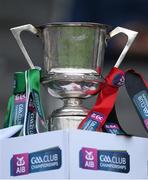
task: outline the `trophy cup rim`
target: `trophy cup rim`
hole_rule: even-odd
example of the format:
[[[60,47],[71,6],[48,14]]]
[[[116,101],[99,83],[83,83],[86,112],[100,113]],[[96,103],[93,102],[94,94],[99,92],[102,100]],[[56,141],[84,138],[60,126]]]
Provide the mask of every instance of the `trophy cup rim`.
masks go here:
[[[80,82],[84,80],[86,77],[88,81],[93,81],[91,80],[101,82],[100,80],[102,79],[102,76],[96,73],[93,73],[93,79],[90,77],[89,79],[90,73],[84,73],[86,74],[82,76],[82,74],[77,73],[79,74],[75,75],[75,79],[73,78],[73,74],[71,74],[57,73],[57,74],[53,72],[51,72],[41,77],[41,82],[44,84],[49,82],[53,80],[57,80],[57,79],[59,80],[64,79],[60,77],[68,76],[69,77],[69,81],[73,80],[77,81],[81,81]]]
[[[87,22],[55,22],[53,23],[49,23],[37,26],[37,28],[42,29],[49,27],[88,27],[95,28],[99,27],[100,28],[107,29],[111,28],[111,26],[104,24],[99,23]]]

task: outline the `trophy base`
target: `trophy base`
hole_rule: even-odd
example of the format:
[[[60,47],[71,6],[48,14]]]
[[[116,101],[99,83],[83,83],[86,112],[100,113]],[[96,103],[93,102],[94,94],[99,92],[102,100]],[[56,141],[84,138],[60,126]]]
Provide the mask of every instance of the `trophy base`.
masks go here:
[[[53,122],[50,127],[50,128],[51,131],[56,130],[69,129],[73,128],[71,129],[77,129],[80,123],[85,117],[86,116],[60,116],[62,117],[58,116],[60,117],[52,117],[51,120]]]
[[[54,130],[59,130],[63,129],[72,128],[77,129],[81,121],[85,118],[88,113],[89,110],[85,108],[81,105],[81,99],[75,98],[66,98],[68,99],[64,99],[64,106],[61,108],[54,111],[51,116],[49,122],[49,128],[51,131]]]

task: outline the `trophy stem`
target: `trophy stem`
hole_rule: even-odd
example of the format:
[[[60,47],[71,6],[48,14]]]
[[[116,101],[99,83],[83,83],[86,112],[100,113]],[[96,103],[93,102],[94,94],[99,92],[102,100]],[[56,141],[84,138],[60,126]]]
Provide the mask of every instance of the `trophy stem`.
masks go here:
[[[54,130],[62,129],[73,128],[77,129],[80,123],[86,116],[88,112],[88,109],[84,108],[82,104],[82,99],[80,98],[75,98],[71,97],[73,98],[65,98],[63,99],[64,103],[64,106],[62,108],[55,110],[52,114],[52,116],[50,120],[51,128],[49,129]]]
[[[64,107],[70,107],[77,108],[82,107],[82,99],[78,98],[72,98],[74,97],[70,98],[66,98],[62,100],[64,100]]]

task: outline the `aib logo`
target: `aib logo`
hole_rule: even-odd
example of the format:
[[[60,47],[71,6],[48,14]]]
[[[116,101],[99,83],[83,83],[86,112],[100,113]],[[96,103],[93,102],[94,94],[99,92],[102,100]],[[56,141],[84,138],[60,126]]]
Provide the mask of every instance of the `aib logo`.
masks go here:
[[[96,121],[101,122],[104,120],[104,115],[100,113],[96,113],[94,111],[91,115],[91,118]]]
[[[97,149],[87,148],[82,148],[80,152],[80,156],[81,158],[79,159],[83,160],[79,162],[81,163],[80,165],[82,168],[87,169],[91,169],[96,170],[98,169],[97,158]]]
[[[124,85],[125,81],[125,79],[124,74],[119,74],[121,73],[117,74],[114,78],[112,82],[113,84],[114,85],[119,87],[123,85]]]
[[[29,165],[28,167],[29,161],[29,154],[27,153],[22,153],[24,154],[19,154],[13,155],[13,162],[11,162],[11,164],[13,163],[13,175],[15,176],[28,174],[29,172]]]
[[[62,153],[60,148],[58,147],[52,147],[54,148],[45,149],[43,150],[30,153],[26,153],[18,154],[13,155],[12,159],[11,160],[11,176],[17,176],[24,175],[32,173],[35,173],[43,171],[53,170],[58,169],[61,167],[62,163]]]
[[[80,168],[84,169],[95,170],[100,170],[117,172],[124,173],[128,173],[130,169],[130,158],[129,154],[125,151],[111,150],[99,150],[92,148],[85,148],[83,147],[80,151]]]

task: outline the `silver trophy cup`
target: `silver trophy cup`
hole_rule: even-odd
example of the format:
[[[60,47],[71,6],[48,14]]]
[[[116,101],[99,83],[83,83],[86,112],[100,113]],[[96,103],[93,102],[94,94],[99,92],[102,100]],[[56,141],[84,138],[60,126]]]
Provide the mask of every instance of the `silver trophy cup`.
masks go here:
[[[100,81],[102,81],[100,74],[104,58],[104,53],[106,44],[106,40],[109,39],[117,34],[122,33],[126,34],[128,38],[125,47],[122,52],[115,66],[118,67],[123,59],[136,36],[138,33],[124,28],[118,27],[109,33],[109,26],[101,24],[91,23],[53,23],[42,26],[36,27],[32,26],[34,25],[29,24],[13,28],[11,30],[15,38],[25,57],[31,68],[35,68],[21,40],[20,35],[22,31],[29,31],[39,36],[43,40],[44,54],[44,67],[42,67],[42,83],[47,89],[49,93],[53,96],[57,98],[63,99],[65,105],[60,109],[54,111],[49,119],[50,123],[50,130],[53,130],[69,128],[77,128],[82,119],[84,119],[88,112],[88,110],[82,106],[82,99],[86,98],[90,96],[87,92],[91,91],[95,91],[98,87]]]

